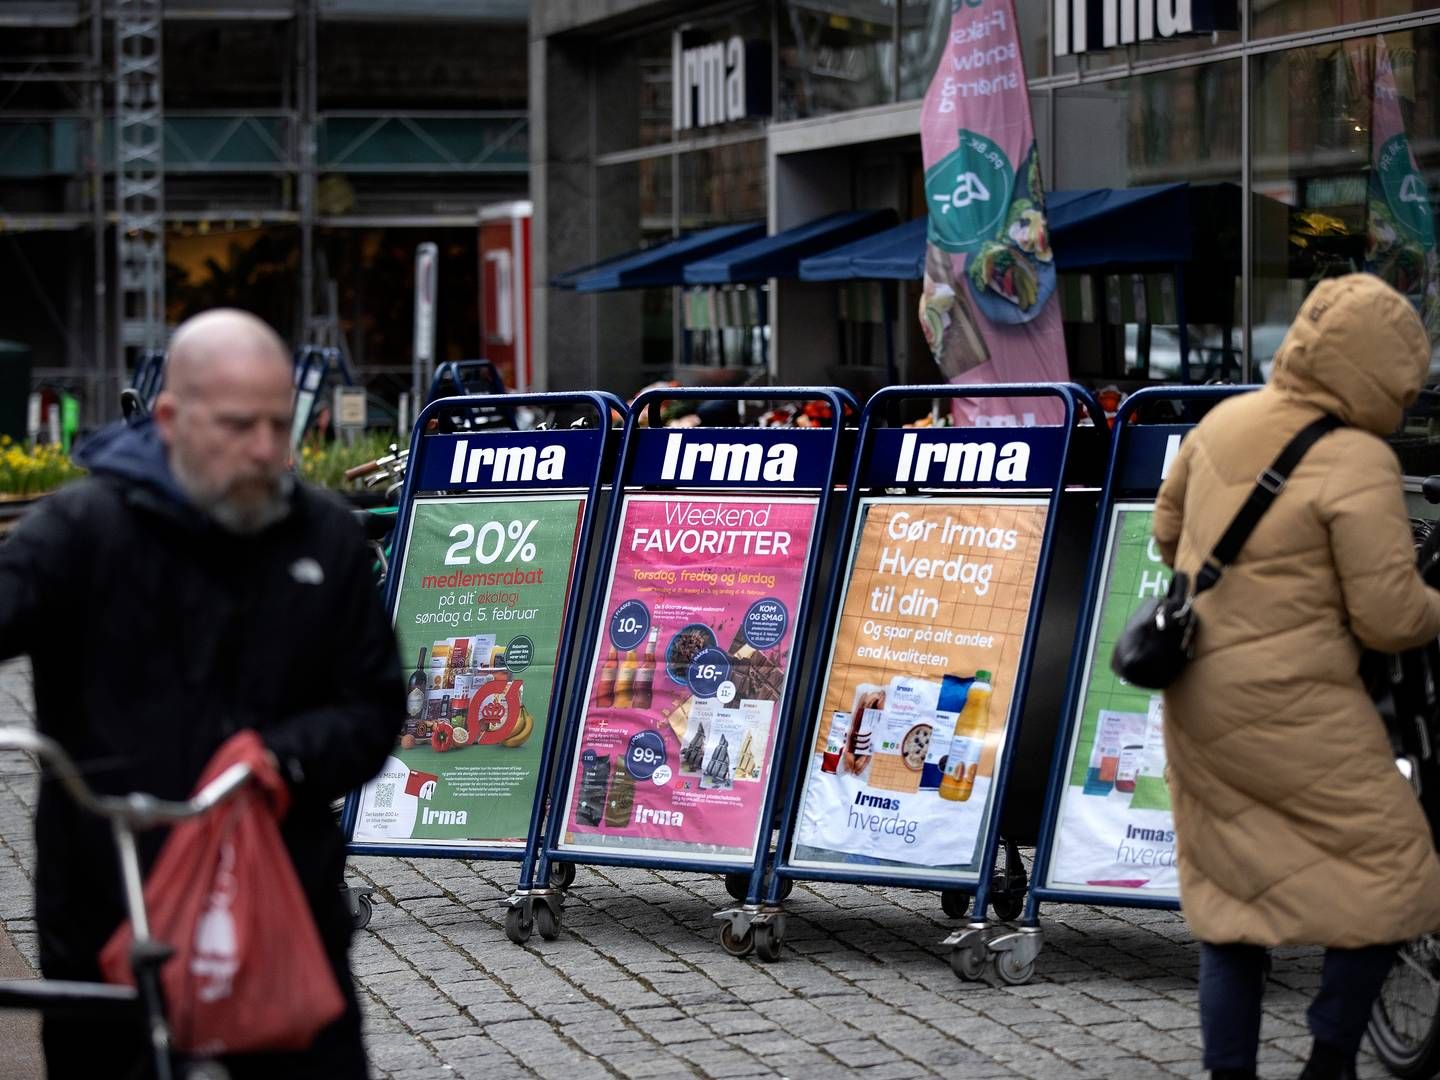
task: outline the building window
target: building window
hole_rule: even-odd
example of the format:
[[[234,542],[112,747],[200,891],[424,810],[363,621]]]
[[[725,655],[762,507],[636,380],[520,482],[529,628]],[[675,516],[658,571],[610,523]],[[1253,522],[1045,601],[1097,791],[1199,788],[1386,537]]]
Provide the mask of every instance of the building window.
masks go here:
[[[778,13],[779,27],[780,81],[777,119],[790,120],[827,115],[894,101],[896,56],[895,9],[899,0],[881,0],[877,3],[857,4],[850,0],[780,0]]]
[[[1155,253],[1131,214],[1117,214],[1112,224],[1114,255],[1105,265],[1063,273],[1060,288],[1071,372],[1088,382],[1229,378],[1237,381],[1242,373],[1244,331],[1240,298],[1242,212],[1241,165],[1240,60],[1232,60],[1056,89],[1055,94],[1056,187],[1060,189],[1124,189],[1185,182],[1191,187],[1176,203],[1189,218],[1166,223],[1176,234],[1188,229],[1193,257],[1180,266]]]
[[[763,220],[767,215],[768,191],[765,146],[762,140],[752,140],[679,155],[679,172],[680,226],[682,231],[749,220]]]
[[[1377,273],[1410,297],[1422,314],[1433,343],[1440,334],[1440,264],[1437,260],[1434,200],[1440,178],[1440,26],[1319,45],[1253,57],[1252,129],[1254,186],[1252,288],[1252,332],[1258,375],[1268,376],[1273,355],[1306,294],[1321,278],[1362,270]],[[1432,361],[1432,376],[1440,371],[1439,352]]]
[[[1438,0],[1250,0],[1251,37],[1262,38],[1326,29],[1360,21],[1392,16],[1399,16],[1440,8]]]

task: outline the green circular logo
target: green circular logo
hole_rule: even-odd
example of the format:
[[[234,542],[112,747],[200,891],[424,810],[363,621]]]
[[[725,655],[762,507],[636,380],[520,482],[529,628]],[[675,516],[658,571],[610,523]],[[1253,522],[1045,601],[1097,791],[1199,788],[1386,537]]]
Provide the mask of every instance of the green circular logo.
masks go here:
[[[1435,245],[1435,230],[1429,193],[1423,176],[1415,167],[1406,136],[1398,133],[1385,142],[1375,166],[1378,172],[1387,203],[1398,225],[1414,239],[1427,249]]]
[[[1011,201],[1015,182],[1013,166],[1002,149],[989,139],[965,129],[959,129],[957,148],[928,170],[925,176],[926,195],[929,212],[929,238],[936,246],[950,253],[967,252],[996,237],[1003,227]]]

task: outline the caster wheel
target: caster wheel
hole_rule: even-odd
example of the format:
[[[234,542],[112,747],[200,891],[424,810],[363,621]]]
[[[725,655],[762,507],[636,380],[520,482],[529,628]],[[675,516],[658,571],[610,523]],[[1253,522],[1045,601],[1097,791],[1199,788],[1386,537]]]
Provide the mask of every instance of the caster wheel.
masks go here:
[[[782,902],[790,897],[793,892],[795,884],[795,879],[782,876],[778,899]]]
[[[535,928],[543,939],[551,942],[559,937],[559,921],[548,905],[542,902],[537,902],[534,908],[533,919]]]
[[[996,972],[1000,979],[1007,984],[1016,986],[1028,983],[1033,978],[1036,964],[1035,958],[1023,963],[1017,963],[1014,959],[1014,953],[1007,951],[997,953],[995,961]]]
[[[530,938],[533,927],[533,921],[520,906],[510,907],[506,914],[505,925],[506,936],[514,943],[518,945],[524,945]]]
[[[991,893],[990,904],[996,918],[1001,921],[1010,921],[1019,917],[1023,910],[1024,904],[1023,894],[1019,895],[1004,893]]]
[[[722,946],[728,954],[737,957],[745,957],[753,951],[755,943],[755,937],[753,925],[740,935],[736,934],[731,923],[727,921],[722,923],[720,936]]]
[[[553,862],[550,866],[551,887],[563,891],[572,886],[576,876],[576,864],[565,862]]]
[[[962,919],[968,914],[970,903],[970,894],[956,890],[945,890],[940,893],[941,907],[946,916],[955,919]]]
[[[986,963],[986,958],[983,948],[954,947],[951,952],[950,957],[951,968],[964,981],[977,981],[982,977]]]
[[[784,916],[776,916],[771,922],[754,926],[754,947],[757,956],[766,963],[776,962],[780,958],[784,935]]]
[[[373,902],[370,895],[362,893],[356,896],[356,907],[351,919],[353,928],[357,930],[365,929],[371,921],[373,914]]]
[[[726,890],[729,896],[738,903],[743,903],[746,899],[749,885],[750,875],[743,873],[728,873],[724,875]]]

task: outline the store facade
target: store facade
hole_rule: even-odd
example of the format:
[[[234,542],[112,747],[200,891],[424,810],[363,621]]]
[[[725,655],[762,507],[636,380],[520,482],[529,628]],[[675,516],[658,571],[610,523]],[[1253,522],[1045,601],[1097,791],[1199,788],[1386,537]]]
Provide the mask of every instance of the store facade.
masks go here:
[[[952,0],[768,0],[710,5],[605,0],[594,4],[535,3],[531,21],[532,193],[536,207],[533,293],[538,371],[552,388],[597,385],[626,394],[651,381],[835,383],[863,393],[888,381],[931,381],[939,376],[916,321],[920,272],[910,273],[904,225],[926,215],[919,129],[921,100],[947,45]],[[1055,237],[1070,373],[1085,383],[1129,388],[1157,381],[1261,378],[1304,294],[1324,275],[1371,268],[1411,295],[1440,334],[1433,210],[1440,183],[1440,0],[1017,0],[1018,27],[1046,186],[1054,193]],[[775,276],[686,277],[684,258],[637,275],[590,275],[587,268],[709,230],[756,223],[793,259],[760,260]],[[798,263],[855,239],[825,231],[861,211],[897,257],[818,281]]]

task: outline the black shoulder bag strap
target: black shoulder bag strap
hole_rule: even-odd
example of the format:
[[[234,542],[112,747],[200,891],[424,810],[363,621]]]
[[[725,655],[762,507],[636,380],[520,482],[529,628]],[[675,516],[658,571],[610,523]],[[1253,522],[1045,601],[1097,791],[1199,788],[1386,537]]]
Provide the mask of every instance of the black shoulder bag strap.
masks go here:
[[[1195,588],[1192,599],[1218,583],[1224,567],[1234,561],[1261,518],[1287,483],[1290,474],[1307,451],[1324,435],[1344,425],[1342,421],[1332,415],[1327,414],[1312,422],[1298,432],[1284,448],[1270,467],[1259,473],[1255,486],[1197,574]]]

